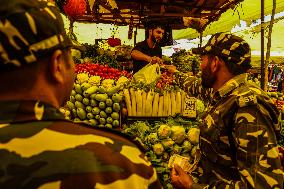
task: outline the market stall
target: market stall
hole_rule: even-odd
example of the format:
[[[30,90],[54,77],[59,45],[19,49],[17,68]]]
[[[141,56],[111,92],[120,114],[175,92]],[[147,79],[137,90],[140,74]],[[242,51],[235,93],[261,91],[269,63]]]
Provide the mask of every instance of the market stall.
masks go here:
[[[124,46],[112,35],[100,45],[83,44],[88,49],[76,58],[76,81],[69,100],[65,106],[61,108],[67,119],[77,122],[83,122],[95,127],[103,127],[117,130],[130,136],[144,147],[146,154],[158,172],[159,177],[165,188],[172,188],[170,181],[170,169],[172,165],[172,159],[176,156],[184,158],[186,163],[183,168],[197,177],[200,171],[197,165],[199,158],[198,142],[199,138],[199,130],[197,126],[199,122],[199,116],[203,113],[206,103],[198,99],[186,95],[186,93],[176,86],[173,76],[161,67],[153,67],[152,71],[146,70],[147,74],[133,75],[130,71],[129,66],[131,46]],[[56,0],[57,4],[66,15],[70,18],[71,22],[111,23],[118,25],[129,25],[128,38],[134,37],[133,28],[142,28],[147,21],[160,20],[176,29],[191,27],[202,33],[208,24],[219,18],[222,13],[238,4],[240,1],[201,1],[182,1],[174,2],[154,1],[150,3],[133,2],[130,7],[128,1],[76,1],[81,9],[77,9],[73,1],[69,0],[64,1]],[[181,71],[190,75],[198,76],[198,67],[200,59],[186,50],[175,53],[164,61],[174,64]],[[256,82],[253,78],[250,82]]]

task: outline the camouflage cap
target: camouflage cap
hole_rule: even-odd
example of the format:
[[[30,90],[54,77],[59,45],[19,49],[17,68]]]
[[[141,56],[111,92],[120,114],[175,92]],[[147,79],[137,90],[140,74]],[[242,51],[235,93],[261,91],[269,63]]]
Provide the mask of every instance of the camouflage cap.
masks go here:
[[[41,57],[47,53],[58,48],[65,48],[73,46],[70,38],[66,34],[62,18],[58,9],[52,4],[42,0],[0,0],[0,70],[11,67],[20,67],[20,66],[35,62]]]
[[[202,55],[209,54],[215,55],[221,58],[226,62],[231,62],[240,65],[249,65],[251,61],[251,51],[248,43],[241,38],[232,34],[220,33],[215,33],[209,40],[207,44],[203,47],[197,48],[193,48],[192,51],[194,54],[198,54]]]

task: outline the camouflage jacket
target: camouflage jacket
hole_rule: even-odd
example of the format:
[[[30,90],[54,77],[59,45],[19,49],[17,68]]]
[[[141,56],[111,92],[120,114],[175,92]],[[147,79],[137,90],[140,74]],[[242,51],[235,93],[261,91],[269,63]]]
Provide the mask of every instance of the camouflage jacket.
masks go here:
[[[44,189],[55,189],[60,188],[65,189],[113,188],[117,189],[122,188],[162,188],[159,182],[155,171],[142,152],[136,145],[121,134],[112,130],[96,128],[88,128],[88,125],[75,124],[64,119],[63,115],[55,108],[43,102],[27,101],[0,101],[0,189],[33,189],[37,188]]]
[[[202,157],[200,162],[203,173],[200,177],[200,182],[204,184],[194,184],[193,188],[216,188],[220,189],[235,188],[255,188],[259,189],[278,188],[283,188],[283,171],[280,162],[279,154],[277,146],[276,132],[279,131],[278,125],[278,120],[279,114],[277,109],[271,102],[268,96],[260,89],[247,81],[247,74],[242,74],[233,78],[226,83],[217,91],[210,96],[210,90],[206,90],[202,88],[200,82],[194,77],[190,77],[178,72],[175,75],[177,82],[186,92],[193,96],[197,96],[205,98],[210,98],[210,103],[200,121],[200,146]]]

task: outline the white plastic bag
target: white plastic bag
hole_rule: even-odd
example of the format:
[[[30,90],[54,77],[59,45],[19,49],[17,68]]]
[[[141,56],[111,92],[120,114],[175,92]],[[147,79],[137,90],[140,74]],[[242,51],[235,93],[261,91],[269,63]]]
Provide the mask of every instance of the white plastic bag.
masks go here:
[[[133,79],[135,83],[139,83],[141,82],[147,84],[149,84],[157,80],[160,76],[161,75],[160,68],[159,64],[152,64],[150,63],[148,64],[133,75]]]

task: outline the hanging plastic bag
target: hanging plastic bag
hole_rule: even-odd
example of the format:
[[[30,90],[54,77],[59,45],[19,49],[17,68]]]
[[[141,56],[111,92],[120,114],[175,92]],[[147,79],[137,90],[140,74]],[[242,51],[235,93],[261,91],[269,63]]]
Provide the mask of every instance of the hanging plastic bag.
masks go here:
[[[160,76],[161,75],[160,68],[159,64],[152,64],[150,63],[148,64],[133,75],[133,79],[135,83],[139,83],[141,82],[147,84],[149,84],[157,80]]]

